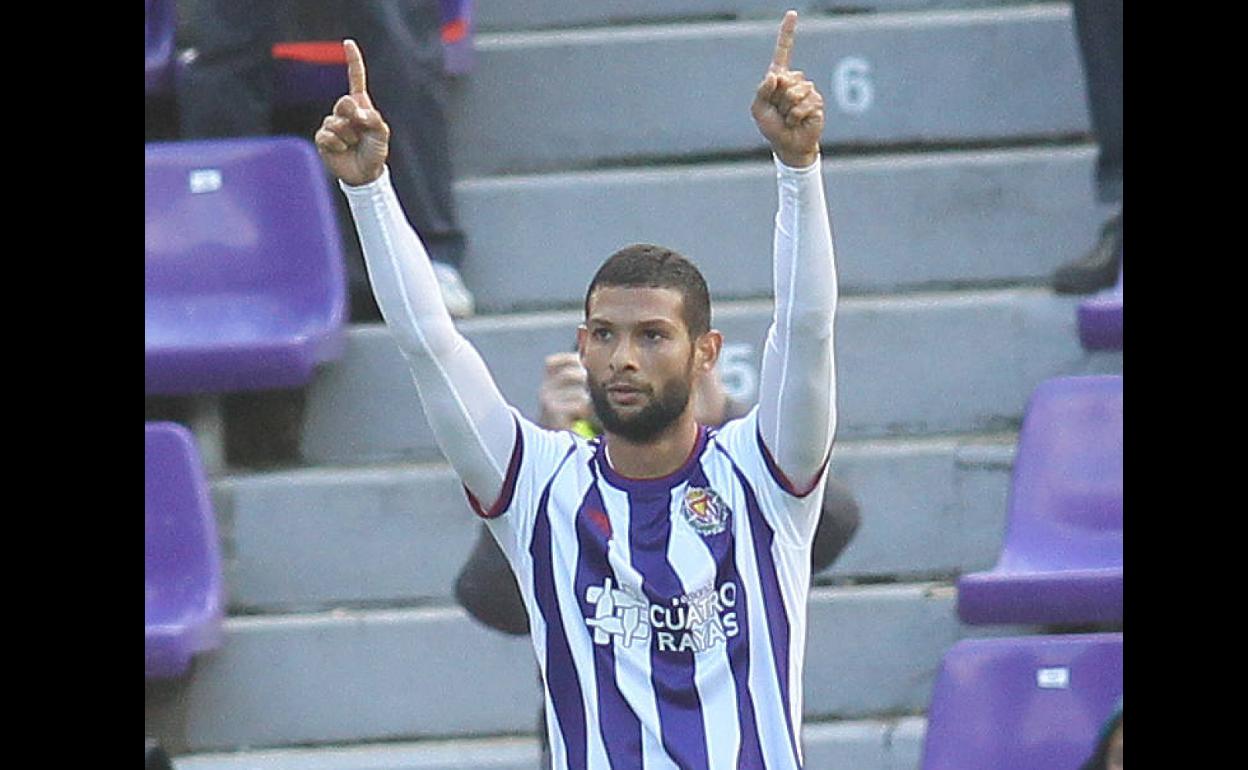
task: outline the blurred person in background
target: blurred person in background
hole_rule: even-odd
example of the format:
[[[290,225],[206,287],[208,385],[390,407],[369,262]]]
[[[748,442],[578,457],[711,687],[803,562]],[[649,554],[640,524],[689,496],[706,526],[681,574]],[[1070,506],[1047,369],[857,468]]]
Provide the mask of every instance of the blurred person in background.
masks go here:
[[[1063,294],[1089,294],[1115,285],[1121,268],[1123,241],[1123,0],[1073,0],[1073,15],[1085,79],[1085,90],[1092,126],[1098,149],[1095,183],[1098,201],[1103,204],[1113,204],[1118,211],[1103,225],[1099,242],[1085,255],[1058,268],[1053,277],[1053,290]]]
[[[466,246],[453,198],[448,118],[449,85],[441,35],[442,13],[438,0],[247,0],[179,0],[182,22],[179,36],[190,42],[184,71],[177,81],[177,109],[180,139],[211,139],[311,132],[319,122],[324,107],[309,115],[306,107],[277,109],[273,44],[295,40],[338,40],[350,34],[368,48],[373,65],[371,90],[392,123],[403,128],[391,139],[388,163],[396,195],[429,252],[443,303],[454,318],[470,317],[475,311],[475,299],[460,275]],[[306,402],[304,389],[231,393],[223,400],[230,429],[226,435],[226,453],[229,463],[247,467],[268,467],[296,462]],[[342,227],[351,322],[381,321],[346,203],[334,196]]]
[[[266,136],[274,132],[275,110],[273,45],[289,34],[340,39],[345,35],[355,38],[371,53],[371,90],[393,125],[402,127],[391,140],[389,165],[396,194],[429,252],[443,299],[454,318],[473,316],[476,302],[460,276],[466,241],[459,225],[453,196],[447,108],[448,88],[441,31],[441,10],[438,0],[247,0],[196,0],[185,4],[187,34],[194,43],[183,76],[178,79],[177,94],[180,136],[184,139]],[[353,321],[380,320],[358,248],[348,237],[348,271]]]

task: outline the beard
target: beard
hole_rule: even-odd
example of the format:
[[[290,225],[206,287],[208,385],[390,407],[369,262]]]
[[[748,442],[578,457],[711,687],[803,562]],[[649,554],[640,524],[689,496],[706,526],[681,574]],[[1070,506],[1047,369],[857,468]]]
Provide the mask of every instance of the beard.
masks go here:
[[[596,417],[604,429],[634,443],[649,443],[674,423],[686,409],[691,395],[691,384],[687,378],[674,378],[662,384],[661,390],[656,394],[653,387],[646,389],[647,403],[641,410],[630,416],[621,415],[610,402],[606,386],[590,377],[588,385]]]

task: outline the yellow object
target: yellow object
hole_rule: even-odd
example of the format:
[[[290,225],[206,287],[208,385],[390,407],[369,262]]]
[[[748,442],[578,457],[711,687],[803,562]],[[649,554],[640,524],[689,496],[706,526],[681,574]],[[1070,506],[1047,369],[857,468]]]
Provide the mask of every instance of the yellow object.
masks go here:
[[[581,418],[575,421],[572,425],[572,431],[587,439],[592,439],[596,437],[598,433],[588,419]]]

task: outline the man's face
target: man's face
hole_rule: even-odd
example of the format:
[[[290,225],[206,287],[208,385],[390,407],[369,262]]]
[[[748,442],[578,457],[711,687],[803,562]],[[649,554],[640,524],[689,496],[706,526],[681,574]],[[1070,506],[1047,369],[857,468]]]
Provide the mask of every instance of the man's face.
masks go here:
[[[685,412],[695,379],[706,371],[707,343],[696,345],[691,341],[682,315],[683,298],[679,290],[667,288],[601,286],[591,295],[587,321],[578,331],[578,345],[596,415],[606,430],[641,444],[658,436]]]

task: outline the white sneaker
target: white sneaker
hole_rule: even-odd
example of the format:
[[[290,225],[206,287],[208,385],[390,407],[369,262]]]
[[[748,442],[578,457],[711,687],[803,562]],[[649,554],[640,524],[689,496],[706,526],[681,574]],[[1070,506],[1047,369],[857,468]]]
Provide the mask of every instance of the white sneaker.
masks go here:
[[[451,316],[455,318],[465,318],[473,316],[475,312],[475,301],[473,295],[466,287],[458,270],[449,264],[433,261],[432,263],[444,303]]]

